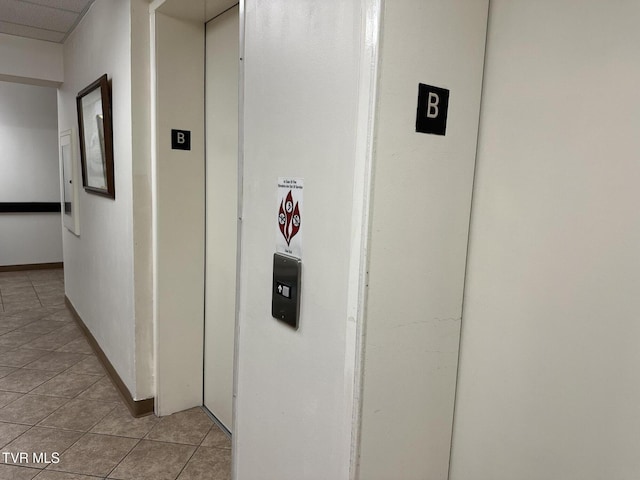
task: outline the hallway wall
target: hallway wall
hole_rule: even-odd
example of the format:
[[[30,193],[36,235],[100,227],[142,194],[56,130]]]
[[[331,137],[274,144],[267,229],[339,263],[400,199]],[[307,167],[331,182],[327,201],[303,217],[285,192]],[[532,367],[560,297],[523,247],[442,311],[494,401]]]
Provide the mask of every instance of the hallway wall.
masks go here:
[[[640,64],[638,56],[640,5],[637,1],[561,0],[491,0],[491,5],[465,304],[451,474],[451,480],[628,480],[638,478],[640,467],[640,383],[638,379],[640,324],[640,219],[638,215],[640,166]]]
[[[55,88],[4,82],[0,81],[0,202],[60,202],[60,192],[56,92]],[[60,213],[0,213],[0,266],[62,262],[62,238]]]
[[[97,0],[64,44],[64,83],[59,90],[59,130],[73,128],[76,136],[78,131],[76,105],[76,94],[106,72],[112,84],[112,105],[115,184],[115,200],[90,194],[80,188],[79,205],[81,236],[77,237],[64,229],[65,289],[67,295],[134,397],[137,395],[135,345],[136,339],[134,304],[132,170],[132,127],[130,2],[125,0]],[[76,141],[76,155],[80,156]],[[152,375],[148,365],[147,376]]]

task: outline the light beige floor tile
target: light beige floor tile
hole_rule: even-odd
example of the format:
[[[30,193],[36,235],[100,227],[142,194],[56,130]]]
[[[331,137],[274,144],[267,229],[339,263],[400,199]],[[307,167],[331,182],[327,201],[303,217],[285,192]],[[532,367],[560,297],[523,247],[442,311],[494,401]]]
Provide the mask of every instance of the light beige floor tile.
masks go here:
[[[21,271],[17,271],[15,272],[0,272],[0,286],[5,285],[10,285],[18,283],[26,283],[30,284],[29,278],[25,272]]]
[[[59,464],[53,464],[48,468],[51,470],[62,471],[72,473],[101,476],[106,476],[132,449],[139,440],[127,438],[93,434],[85,434],[80,440],[61,455]]]
[[[80,337],[65,344],[61,347],[57,349],[57,351],[68,352],[90,354],[94,354],[93,350],[86,339],[84,337]]]
[[[44,468],[50,463],[43,463],[54,461],[53,453],[61,454],[77,441],[83,434],[79,432],[58,429],[37,427],[33,427],[14,440],[3,448],[3,451],[12,453],[16,455],[20,452],[28,452],[31,456],[28,463],[20,464],[34,468]],[[11,460],[16,457],[9,457],[5,463],[16,463]],[[32,457],[34,453],[40,457]],[[41,456],[45,454],[44,458]]]
[[[56,375],[56,372],[47,372],[36,370],[17,369],[12,373],[0,379],[0,390],[23,393],[27,393],[42,384]]]
[[[49,306],[64,305],[65,301],[65,297],[64,294],[58,293],[50,293],[48,294],[39,294],[38,297],[40,302],[42,306]]]
[[[28,279],[28,275],[27,275],[26,271],[20,270],[18,271],[12,271],[0,272],[0,279],[4,279],[6,278],[10,279],[17,278],[23,278]]]
[[[73,318],[73,314],[65,307],[48,307],[49,312],[46,316],[41,319],[46,320],[52,320],[58,322],[72,323],[71,322],[75,323],[75,319]]]
[[[77,337],[82,335],[82,332],[78,325],[74,323],[69,323],[60,329],[60,332],[69,332],[69,333],[73,332],[74,336],[73,335],[72,339],[78,338]]]
[[[143,438],[159,420],[155,415],[148,415],[144,417],[136,418],[132,417],[128,409],[123,404],[114,409],[111,413],[101,420],[91,431],[93,433],[121,436],[135,438]]]
[[[0,478],[3,480],[32,480],[41,470],[24,467],[19,467],[8,465],[0,464]]]
[[[54,339],[60,342],[65,342],[59,346],[63,346],[68,343],[79,338],[83,338],[83,334],[78,328],[78,327],[72,324],[68,324],[63,327],[51,333],[46,335],[47,338],[52,340]]]
[[[213,422],[201,408],[197,407],[181,412],[175,413],[166,417],[162,417],[158,423],[150,432],[147,436],[147,439],[175,443],[199,445],[212,427]]]
[[[107,373],[101,363],[95,355],[83,355],[84,359],[76,364],[67,371],[69,373],[81,374],[104,375]]]
[[[30,332],[39,333],[42,335],[50,333],[63,327],[68,323],[64,322],[54,321],[55,320],[40,319],[19,328],[17,331]]]
[[[2,354],[16,350],[15,348],[3,346],[0,346],[0,355],[2,355]]]
[[[17,329],[14,327],[4,327],[0,326],[0,335],[3,335],[12,331],[16,331]],[[6,347],[5,345],[5,348],[16,348],[14,347]]]
[[[0,345],[10,347],[16,348],[27,343],[31,342],[39,337],[43,334],[31,332],[18,332],[20,331],[13,331],[0,336]]]
[[[199,447],[182,472],[179,476],[177,480],[231,480],[231,454],[230,450],[205,447]]]
[[[30,342],[23,345],[23,348],[37,349],[44,350],[54,351],[67,344],[70,340],[63,336],[60,336],[57,332],[53,332],[42,336]]]
[[[23,395],[22,393],[12,392],[4,392],[0,391],[0,408],[22,397]]]
[[[0,447],[3,447],[8,444],[21,435],[31,427],[27,425],[0,422]],[[7,451],[4,447],[2,451]],[[2,456],[0,456],[0,461],[2,460]]]
[[[30,349],[21,347],[0,354],[0,365],[5,366],[21,367],[51,352],[44,350]]]
[[[82,361],[88,358],[87,355],[68,352],[58,352],[54,351],[47,354],[24,366],[24,368],[29,369],[58,372],[62,372]]]
[[[74,323],[67,323],[55,333],[61,337],[65,336],[63,333],[66,333],[66,336],[71,341],[83,335],[79,327]]]
[[[30,283],[24,282],[17,282],[19,283],[5,285],[0,287],[0,292],[4,298],[13,295],[35,294],[36,292],[34,288]]]
[[[5,313],[14,313],[27,312],[33,310],[39,311],[42,307],[41,303],[37,297],[28,301],[9,301],[7,302],[3,301],[3,308]]]
[[[28,325],[32,323],[40,320],[40,318],[36,318],[32,315],[24,315],[24,311],[23,313],[10,315],[6,315],[0,318],[0,326],[3,328],[10,328],[17,329]],[[35,312],[35,310],[30,312]]]
[[[123,480],[174,480],[191,457],[195,450],[195,446],[182,445],[142,440],[113,471],[108,478]]]
[[[34,286],[34,289],[38,296],[42,295],[55,294],[64,294],[64,285],[58,280],[54,281],[45,283]]]
[[[98,400],[108,402],[121,403],[121,396],[113,385],[111,381],[108,377],[102,377],[100,380],[80,394],[78,398],[84,398]]]
[[[116,404],[102,402],[90,399],[83,399],[77,398],[70,401],[61,408],[40,422],[39,426],[46,426],[87,432],[115,408]],[[48,398],[61,398],[59,397],[45,397]]]
[[[69,400],[65,398],[30,395],[25,395],[8,404],[0,410],[0,421],[25,424],[34,425],[49,415],[67,402]]]
[[[2,378],[8,375],[16,370],[16,367],[12,367],[0,366],[0,378]]]
[[[232,448],[231,442],[231,438],[216,425],[214,424],[209,432],[203,441],[201,445],[205,447],[212,447],[228,449]]]
[[[67,326],[53,333],[57,335],[61,340],[66,340],[66,342],[63,346],[71,342],[76,340],[80,340],[87,341],[82,332],[77,326],[72,324],[68,324]],[[70,352],[73,353],[84,353],[82,352]]]
[[[66,308],[60,308],[55,310],[51,312],[42,319],[64,322],[75,322],[74,318],[71,312]]]
[[[32,287],[15,287],[9,292],[3,290],[2,295],[3,304],[8,303],[30,302],[35,299],[35,300],[39,299],[35,291]]]
[[[29,320],[33,321],[42,319],[43,318],[51,313],[50,309],[45,307],[40,307],[35,309],[31,309],[28,311],[14,313],[10,313],[9,315],[16,318],[20,318],[25,320]]]
[[[26,271],[27,276],[31,282],[35,285],[39,282],[43,282],[58,281],[60,277],[59,276],[59,269],[43,269],[39,270],[32,270]]]
[[[31,393],[36,394],[73,398],[98,381],[102,377],[93,375],[78,375],[65,372],[60,374],[33,390]]]
[[[0,335],[3,335],[12,331],[14,331],[19,330],[14,327],[4,326],[0,326]],[[12,348],[14,347],[9,347]]]

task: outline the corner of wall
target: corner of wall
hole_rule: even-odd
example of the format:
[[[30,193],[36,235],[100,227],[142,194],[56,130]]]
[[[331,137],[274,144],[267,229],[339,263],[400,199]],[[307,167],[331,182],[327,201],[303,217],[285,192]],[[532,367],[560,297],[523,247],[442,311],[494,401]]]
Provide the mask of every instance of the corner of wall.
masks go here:
[[[150,46],[149,2],[145,0],[131,0],[131,78],[132,130],[133,226],[134,252],[134,279],[135,327],[136,343],[135,347],[136,371],[136,399],[148,398],[155,395],[153,380],[153,285],[152,206],[151,151],[151,127]]]

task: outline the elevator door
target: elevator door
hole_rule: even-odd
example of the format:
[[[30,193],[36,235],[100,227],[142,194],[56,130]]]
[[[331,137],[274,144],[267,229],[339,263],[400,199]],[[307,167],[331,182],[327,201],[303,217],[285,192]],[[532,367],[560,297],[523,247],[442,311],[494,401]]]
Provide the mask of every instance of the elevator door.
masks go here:
[[[237,5],[206,24],[206,256],[204,376],[204,404],[228,430],[232,432],[232,412],[235,324],[237,230],[238,138],[239,10]]]
[[[640,5],[637,1],[555,0],[491,0],[464,307],[450,480],[587,480],[640,478],[640,382],[637,375],[640,368],[640,294],[640,188],[640,56]]]

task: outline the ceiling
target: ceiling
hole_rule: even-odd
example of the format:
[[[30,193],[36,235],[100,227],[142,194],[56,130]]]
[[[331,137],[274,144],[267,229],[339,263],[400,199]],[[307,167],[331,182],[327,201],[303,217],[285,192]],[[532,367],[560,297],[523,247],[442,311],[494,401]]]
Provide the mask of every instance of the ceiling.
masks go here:
[[[13,35],[59,43],[63,43],[90,7],[94,0],[0,0],[0,33]]]

